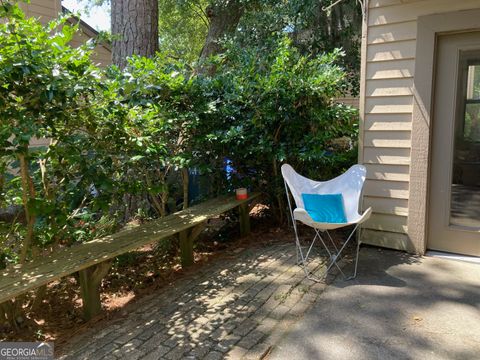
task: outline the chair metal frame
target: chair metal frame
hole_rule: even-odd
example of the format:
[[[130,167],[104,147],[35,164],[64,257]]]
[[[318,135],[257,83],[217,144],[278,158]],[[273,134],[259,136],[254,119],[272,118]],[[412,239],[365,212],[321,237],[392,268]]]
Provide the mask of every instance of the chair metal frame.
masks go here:
[[[299,237],[297,223],[298,220],[295,218],[289,188],[286,180],[284,177],[284,182],[287,199],[295,237],[297,262],[303,269],[305,273],[305,277],[312,281],[319,282],[324,279],[332,268],[334,266],[338,269],[346,281],[356,278],[357,274],[360,246],[361,246],[360,231],[359,225],[369,218],[372,210],[370,208],[365,211],[358,222],[354,224],[348,223],[337,227],[342,227],[350,225],[354,225],[353,229],[345,241],[340,248],[336,246],[328,230],[310,226],[314,229],[315,234],[306,252],[302,249],[302,245]],[[318,239],[327,252],[329,259],[326,269],[319,275],[315,275],[310,271],[308,269],[308,260],[315,243],[317,239]],[[346,276],[338,264],[338,262],[342,257],[342,253],[353,237],[353,236],[358,229],[357,242],[355,256],[354,270],[352,275]],[[326,234],[333,249],[330,249],[321,233]]]

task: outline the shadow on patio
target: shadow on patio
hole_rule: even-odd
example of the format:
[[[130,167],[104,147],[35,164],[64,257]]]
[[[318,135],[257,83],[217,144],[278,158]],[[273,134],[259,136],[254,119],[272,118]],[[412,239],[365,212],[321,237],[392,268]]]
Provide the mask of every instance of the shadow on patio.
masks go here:
[[[431,258],[414,257],[403,253],[366,247],[361,253],[359,275],[355,281],[349,282],[335,281],[318,299],[313,307],[288,335],[278,342],[270,358],[275,359],[459,359],[478,359],[480,351],[480,267],[476,264]]]

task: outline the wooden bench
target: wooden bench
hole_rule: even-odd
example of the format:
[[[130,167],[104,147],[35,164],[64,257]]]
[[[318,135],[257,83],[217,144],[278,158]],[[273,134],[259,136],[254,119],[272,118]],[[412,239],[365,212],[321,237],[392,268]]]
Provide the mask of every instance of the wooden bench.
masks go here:
[[[119,232],[115,234],[60,250],[48,256],[36,259],[22,266],[18,265],[0,272],[0,304],[8,300],[53,281],[72,274],[78,272],[83,302],[84,318],[89,319],[101,312],[101,305],[99,288],[102,280],[107,274],[115,257],[146,245],[169,237],[178,233],[180,241],[180,250],[182,267],[193,264],[193,242],[205,227],[208,220],[235,208],[239,208],[240,227],[241,235],[245,237],[250,231],[249,212],[248,203],[260,194],[254,193],[245,200],[237,200],[232,196],[213,199],[187,209],[137,227]]]

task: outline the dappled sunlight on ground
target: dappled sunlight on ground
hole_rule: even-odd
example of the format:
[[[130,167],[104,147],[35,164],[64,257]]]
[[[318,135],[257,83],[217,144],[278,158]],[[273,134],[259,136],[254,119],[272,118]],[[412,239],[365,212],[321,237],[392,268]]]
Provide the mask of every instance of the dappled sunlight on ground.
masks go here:
[[[258,242],[247,247],[232,249],[209,264],[198,268],[189,275],[132,304],[123,318],[102,323],[74,339],[63,347],[64,359],[109,359],[113,357],[133,359],[179,359],[189,356],[193,358],[248,358],[256,359],[268,352],[273,344],[301,317],[325,288],[325,284],[305,280],[303,272],[296,263],[296,254],[291,233],[273,229],[262,235]],[[323,269],[324,260],[323,256],[315,256],[310,265],[311,269]]]

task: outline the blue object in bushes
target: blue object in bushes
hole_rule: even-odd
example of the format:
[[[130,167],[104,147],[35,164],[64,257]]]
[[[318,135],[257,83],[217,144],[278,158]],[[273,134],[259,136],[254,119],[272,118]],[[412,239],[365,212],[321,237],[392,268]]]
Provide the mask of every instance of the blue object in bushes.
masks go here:
[[[302,197],[305,209],[312,219],[317,222],[324,223],[347,223],[342,194],[307,194],[303,193]]]

